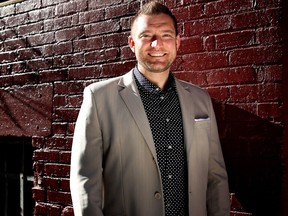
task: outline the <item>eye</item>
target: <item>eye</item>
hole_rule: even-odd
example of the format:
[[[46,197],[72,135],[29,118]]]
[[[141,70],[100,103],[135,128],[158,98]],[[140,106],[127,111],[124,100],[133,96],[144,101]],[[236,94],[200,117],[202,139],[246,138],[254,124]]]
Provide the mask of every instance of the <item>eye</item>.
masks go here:
[[[148,34],[144,33],[146,34],[142,34],[141,33],[140,38],[149,38],[153,37],[149,34]]]
[[[168,33],[166,33],[161,36],[164,38],[173,38],[173,35]]]

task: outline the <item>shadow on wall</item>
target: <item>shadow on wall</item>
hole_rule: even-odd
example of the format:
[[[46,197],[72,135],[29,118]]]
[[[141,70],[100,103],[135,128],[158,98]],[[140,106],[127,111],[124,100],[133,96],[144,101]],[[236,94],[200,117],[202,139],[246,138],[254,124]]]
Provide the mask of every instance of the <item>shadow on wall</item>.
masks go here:
[[[281,153],[283,134],[283,128],[268,121],[260,118],[235,106],[219,104],[214,101],[214,106],[219,128],[219,132],[228,174],[230,187],[230,192],[235,193],[237,198],[245,209],[253,214],[253,216],[275,216],[280,215],[281,203],[282,170]]]

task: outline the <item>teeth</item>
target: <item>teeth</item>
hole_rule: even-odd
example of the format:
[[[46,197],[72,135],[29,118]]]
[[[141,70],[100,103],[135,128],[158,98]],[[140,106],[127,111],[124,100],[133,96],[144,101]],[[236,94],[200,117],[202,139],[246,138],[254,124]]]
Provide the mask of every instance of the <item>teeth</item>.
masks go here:
[[[164,54],[149,54],[153,57],[159,57],[164,56]]]

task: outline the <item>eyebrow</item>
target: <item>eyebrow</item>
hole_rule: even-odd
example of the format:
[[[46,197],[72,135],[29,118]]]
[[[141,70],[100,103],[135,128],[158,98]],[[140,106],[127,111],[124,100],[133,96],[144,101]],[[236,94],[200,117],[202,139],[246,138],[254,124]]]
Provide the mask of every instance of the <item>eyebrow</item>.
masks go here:
[[[176,31],[174,30],[166,29],[168,30],[159,31],[162,33],[168,33],[175,34],[176,36]],[[145,30],[139,33],[139,35],[141,35],[147,33],[151,33],[151,31],[149,30]]]

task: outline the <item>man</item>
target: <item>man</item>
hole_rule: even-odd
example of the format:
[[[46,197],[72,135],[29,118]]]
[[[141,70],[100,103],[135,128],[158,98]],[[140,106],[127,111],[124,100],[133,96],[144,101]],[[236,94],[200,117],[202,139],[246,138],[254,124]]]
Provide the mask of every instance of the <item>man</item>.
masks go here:
[[[227,175],[219,141],[216,122],[210,98],[206,92],[195,86],[175,79],[170,72],[170,66],[175,59],[177,51],[180,45],[180,37],[177,31],[177,21],[168,8],[156,2],[150,2],[143,6],[131,22],[131,33],[128,42],[137,59],[137,66],[125,75],[96,83],[85,88],[83,102],[76,124],[72,150],[71,167],[71,191],[75,215],[96,216],[105,215],[122,216],[182,216],[229,215],[230,208]]]

